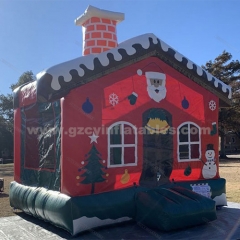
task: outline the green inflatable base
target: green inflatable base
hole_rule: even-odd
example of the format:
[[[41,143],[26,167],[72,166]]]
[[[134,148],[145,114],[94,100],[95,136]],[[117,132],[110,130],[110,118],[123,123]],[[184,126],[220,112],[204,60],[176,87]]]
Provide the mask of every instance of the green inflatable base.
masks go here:
[[[199,209],[204,213],[201,217],[208,219],[209,218],[213,220],[213,211],[212,207],[226,205],[225,183],[225,179],[218,179],[214,180],[198,181],[184,182],[180,182],[168,184],[151,189],[138,186],[134,186],[129,188],[93,195],[74,197],[70,197],[59,192],[45,189],[45,188],[26,186],[13,181],[10,186],[10,203],[11,207],[22,210],[26,213],[51,223],[58,227],[62,228],[74,235],[80,232],[98,227],[112,224],[133,219],[142,223],[141,210],[144,214],[149,210],[152,204],[140,207],[143,201],[141,196],[148,197],[149,201],[155,201],[155,196],[160,191],[166,191],[160,189],[166,189],[181,188],[182,195],[187,188],[189,192],[195,191],[197,196],[203,199],[200,204],[203,208]],[[159,229],[168,230],[190,226],[199,224],[198,221],[190,218],[184,220],[187,224],[179,227],[173,220],[178,218],[174,214],[175,210],[168,213],[173,222],[171,227],[160,227]],[[192,215],[196,215],[196,208],[189,205],[189,201],[185,201],[181,200],[179,205],[184,214]],[[163,199],[158,205],[161,205],[164,201],[170,209],[172,204]],[[171,190],[175,194],[173,199],[177,199],[178,195],[175,190]],[[159,211],[159,215],[163,213],[160,207],[153,211]],[[150,224],[149,227],[155,227]]]

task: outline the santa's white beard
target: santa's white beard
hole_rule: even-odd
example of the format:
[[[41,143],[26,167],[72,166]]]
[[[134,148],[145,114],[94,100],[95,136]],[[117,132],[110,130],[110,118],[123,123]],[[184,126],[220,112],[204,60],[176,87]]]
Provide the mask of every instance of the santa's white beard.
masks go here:
[[[166,97],[166,88],[161,86],[157,87],[157,88],[152,85],[148,85],[147,88],[148,93],[150,98],[157,102],[159,102]],[[155,90],[159,90],[158,94],[156,91],[155,93]]]

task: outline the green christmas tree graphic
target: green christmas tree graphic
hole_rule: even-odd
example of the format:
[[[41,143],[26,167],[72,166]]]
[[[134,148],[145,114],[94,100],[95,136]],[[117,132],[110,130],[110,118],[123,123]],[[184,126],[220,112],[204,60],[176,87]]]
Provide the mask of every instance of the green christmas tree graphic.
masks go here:
[[[93,194],[95,189],[95,183],[104,181],[107,180],[103,178],[103,175],[105,175],[105,172],[101,169],[105,167],[100,163],[101,157],[99,156],[100,154],[96,148],[94,144],[93,144],[91,149],[87,155],[87,159],[84,161],[87,161],[87,163],[85,167],[84,166],[84,170],[87,170],[80,176],[86,178],[80,183],[85,184],[92,184],[91,190],[91,194]]]

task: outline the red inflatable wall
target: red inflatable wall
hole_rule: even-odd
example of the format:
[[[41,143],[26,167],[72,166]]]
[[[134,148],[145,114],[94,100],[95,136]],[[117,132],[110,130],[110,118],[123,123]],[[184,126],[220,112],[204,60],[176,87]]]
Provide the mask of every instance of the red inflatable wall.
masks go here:
[[[213,175],[203,172],[204,165],[207,161],[206,152],[214,152],[216,156],[212,164],[218,165],[218,136],[216,131],[218,116],[218,98],[207,90],[178,72],[157,58],[151,57],[82,86],[71,91],[62,101],[62,121],[61,164],[61,191],[71,196],[77,196],[103,192],[139,184],[141,178],[147,179],[143,171],[147,172],[148,167],[154,162],[154,158],[148,157],[149,164],[144,162],[145,157],[159,152],[165,159],[163,165],[170,180],[178,181],[187,180],[194,180],[208,178],[219,178],[218,167]],[[150,98],[147,89],[146,75],[151,71],[164,73],[166,77],[166,97],[158,102]],[[161,143],[165,150],[145,151],[146,139],[143,132],[148,124],[150,129],[154,121],[164,125],[158,134],[150,134],[150,138],[159,135]],[[188,139],[180,140],[179,131],[185,127],[197,131],[198,136],[188,135]],[[109,131],[118,128],[122,130],[113,136]],[[187,145],[191,146],[191,152],[183,152]],[[123,129],[133,131],[123,136]],[[171,134],[165,132],[164,128],[171,132]],[[179,159],[179,150],[183,156]],[[186,154],[194,158],[189,160]]]

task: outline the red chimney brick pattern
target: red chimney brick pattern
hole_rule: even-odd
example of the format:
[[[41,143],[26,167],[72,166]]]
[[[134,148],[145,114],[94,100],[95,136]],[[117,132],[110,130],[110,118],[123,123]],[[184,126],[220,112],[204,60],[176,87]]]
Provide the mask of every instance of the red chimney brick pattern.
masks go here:
[[[118,46],[116,32],[116,21],[114,20],[98,18],[99,17],[92,17],[82,24],[83,28],[85,28],[83,31],[84,34],[83,39],[83,55],[93,54],[97,54],[110,49]]]
[[[124,19],[124,14],[116,12],[106,11],[108,10],[103,10],[90,6],[89,6],[85,12],[80,17],[75,20],[76,25],[82,26],[83,30],[83,55],[94,54],[98,54],[105,51],[118,46],[116,31],[116,25]]]

